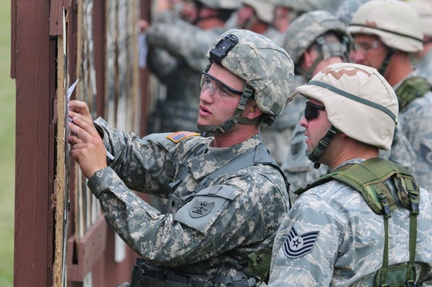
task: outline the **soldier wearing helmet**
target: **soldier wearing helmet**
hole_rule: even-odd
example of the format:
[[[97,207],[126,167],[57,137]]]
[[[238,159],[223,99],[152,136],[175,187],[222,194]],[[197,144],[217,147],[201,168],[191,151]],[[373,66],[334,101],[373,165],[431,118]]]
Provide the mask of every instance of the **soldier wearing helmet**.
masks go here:
[[[151,24],[145,31],[149,50],[147,60],[147,66],[150,71],[164,88],[155,96],[156,102],[153,109],[148,118],[148,132],[167,132],[181,130],[197,131],[196,126],[196,110],[200,104],[196,96],[200,89],[199,83],[195,80],[205,68],[207,64],[206,54],[208,48],[217,37],[226,30],[225,24],[227,20],[240,4],[238,0],[196,0],[192,1],[183,1],[181,17],[172,11],[166,11],[155,16]],[[151,91],[159,90],[155,88]]]
[[[247,272],[248,254],[257,247],[272,248],[271,236],[276,232],[280,221],[290,206],[287,180],[283,172],[270,156],[260,139],[260,125],[270,125],[282,111],[287,100],[293,77],[293,64],[286,51],[262,35],[246,30],[233,30],[226,32],[216,39],[207,51],[208,67],[202,72],[199,113],[197,125],[202,130],[213,134],[207,138],[193,132],[160,133],[147,135],[143,138],[110,127],[101,117],[93,122],[88,107],[84,102],[74,101],[70,102],[71,131],[76,134],[68,138],[71,148],[71,155],[76,161],[87,178],[90,189],[100,202],[107,222],[140,257],[133,271],[132,286],[256,286],[260,280],[259,274]],[[128,189],[167,198],[167,203],[161,211],[148,204]],[[106,160],[106,150],[113,155],[114,159]],[[130,286],[126,283],[120,286]]]
[[[273,13],[274,7],[271,0],[241,0],[242,5],[238,10],[235,16],[235,23],[232,24],[233,28],[244,29],[250,30],[257,33],[262,34],[278,44],[280,44],[281,38],[281,33],[275,29],[274,29],[272,25],[273,21]]]
[[[423,41],[423,50],[416,53],[412,55],[412,61],[418,72],[418,74],[423,76],[432,84],[432,25],[432,1],[414,0],[409,2],[408,2],[417,12],[419,15],[422,28],[424,34]]]
[[[322,68],[332,63],[339,63],[348,60],[350,45],[350,39],[346,31],[345,25],[329,12],[319,10],[308,12],[303,14],[295,20],[284,34],[283,47],[291,57],[295,65],[295,84],[290,94],[294,91],[295,87],[305,83]],[[263,141],[269,149],[274,157],[283,165],[283,168],[288,174],[293,190],[306,184],[306,176],[315,178],[320,174],[314,175],[322,171],[315,171],[310,164],[304,157],[304,135],[301,127],[296,125],[301,114],[304,104],[304,100],[298,98],[288,105],[284,111],[282,116],[278,118],[273,128],[267,129],[262,129]]]
[[[335,12],[335,7],[338,7],[341,1],[339,0],[271,0],[271,1],[275,7],[274,12],[274,27],[283,34],[287,30],[290,24],[298,17],[304,13],[312,11],[321,10],[327,11],[331,13]]]
[[[351,55],[355,62],[376,68],[393,87],[399,100],[400,120],[400,129],[408,140],[408,144],[415,153],[415,159],[413,165],[410,169],[415,176],[419,184],[427,189],[432,189],[432,140],[432,95],[430,83],[415,70],[411,64],[411,54],[423,51],[423,34],[419,15],[408,3],[401,1],[386,1],[378,0],[368,2],[360,6],[354,15],[348,29],[354,39],[355,48]]]
[[[272,255],[269,286],[423,286],[430,285],[432,278],[432,251],[428,242],[432,235],[432,199],[430,193],[416,184],[416,180],[407,169],[395,163],[379,157],[379,150],[391,148],[395,127],[398,123],[398,100],[391,86],[376,69],[359,64],[342,63],[330,65],[315,75],[309,83],[296,88],[296,95],[305,97],[307,101],[304,116],[299,122],[305,129],[308,157],[313,162],[328,166],[332,171],[306,187],[297,191],[298,197],[282,223],[275,237]]]

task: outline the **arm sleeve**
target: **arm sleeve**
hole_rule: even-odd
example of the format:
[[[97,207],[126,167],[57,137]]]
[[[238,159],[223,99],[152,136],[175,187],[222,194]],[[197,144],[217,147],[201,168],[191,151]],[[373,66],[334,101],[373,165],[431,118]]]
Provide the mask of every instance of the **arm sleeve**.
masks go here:
[[[348,223],[329,204],[318,197],[306,194],[299,197],[283,223],[277,233],[273,252],[270,278],[268,286],[329,286],[332,278],[334,266],[339,251],[339,247],[342,243],[345,231],[343,230]]]
[[[170,267],[196,263],[216,256],[237,248],[259,242],[270,235],[269,232],[276,232],[279,215],[287,212],[286,192],[275,185],[266,177],[239,175],[233,175],[228,179],[206,190],[202,190],[194,199],[185,205],[175,214],[162,214],[149,205],[129,190],[111,168],[106,168],[97,172],[90,180],[88,185],[100,201],[104,215],[107,221],[127,244],[141,257],[158,266]],[[100,180],[107,183],[104,185],[100,184]]]

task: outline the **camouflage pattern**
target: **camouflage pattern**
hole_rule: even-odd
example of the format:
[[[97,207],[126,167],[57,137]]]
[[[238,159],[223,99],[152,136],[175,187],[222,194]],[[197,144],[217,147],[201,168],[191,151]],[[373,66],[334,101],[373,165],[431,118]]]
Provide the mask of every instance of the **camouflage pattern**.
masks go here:
[[[292,136],[294,128],[298,122],[302,113],[304,107],[305,99],[302,97],[295,97],[292,101],[288,103],[284,109],[282,114],[276,118],[275,123],[270,127],[265,127],[261,129],[262,140],[272,156],[280,166],[283,164],[288,155],[290,147],[290,140]],[[297,87],[305,83],[304,76],[294,75],[294,83],[289,93],[291,96]]]
[[[407,138],[412,148],[416,154],[416,159],[412,169],[410,170],[415,177],[419,185],[432,192],[432,124],[432,92],[428,92],[424,97],[415,99],[399,113],[401,129]],[[397,86],[393,88],[396,90]]]
[[[269,286],[374,286],[374,274],[382,265],[385,233],[384,229],[383,216],[375,214],[370,208],[359,192],[346,185],[333,180],[309,190],[299,196],[278,230],[274,242]],[[420,194],[420,213],[417,218],[417,241],[415,263],[418,286],[430,286],[432,278],[431,270],[432,262],[432,231],[430,227],[432,223],[432,203],[431,194],[422,188]],[[399,206],[396,210],[392,211],[392,216],[389,220],[389,263],[392,264],[409,261],[409,211]],[[304,238],[309,233],[308,244],[294,246],[296,240]],[[305,252],[301,254],[294,254],[283,247],[291,246]],[[354,163],[362,160],[350,160]],[[428,283],[424,282],[429,275]]]
[[[418,74],[419,75],[427,79],[430,84],[432,85],[432,49],[431,49],[422,57],[423,58],[415,63],[416,70]]]
[[[166,86],[167,90],[166,99],[162,99],[157,102],[155,110],[151,114],[149,118],[149,133],[156,132],[166,132],[182,130],[197,131],[196,123],[199,104],[199,95],[201,90],[199,81],[202,71],[204,71],[208,63],[205,55],[212,42],[224,31],[220,28],[205,30],[180,19],[171,14],[173,17],[164,16],[150,26],[147,31],[147,37],[150,48],[148,55],[148,65],[151,72]]]
[[[301,58],[308,48],[321,36],[330,31],[334,32],[337,34],[346,36],[348,38],[345,25],[329,12],[320,10],[322,11],[314,11],[306,13],[295,19],[290,25],[285,33],[283,43],[283,47],[289,54],[295,64],[298,64]],[[347,48],[344,44],[340,44],[343,48],[342,50],[347,50]],[[339,52],[337,56],[341,56]],[[331,54],[326,57],[332,56]]]
[[[255,90],[254,97],[258,106],[264,113],[277,116],[281,114],[288,98],[294,75],[294,66],[290,57],[284,49],[266,37],[248,30],[236,29],[230,29],[219,37],[210,48],[206,57],[210,59],[210,52],[219,41],[229,34],[233,34],[239,38],[239,43],[233,47],[221,61],[222,66],[241,78]]]
[[[409,4],[403,1],[393,0],[377,0],[375,1],[370,1],[360,6],[354,14],[351,22],[347,29],[353,35],[360,33],[365,34],[370,34],[378,36],[383,43],[389,47],[409,53],[423,51],[423,34],[418,14]]]
[[[282,218],[289,209],[288,195],[282,174],[275,166],[259,164],[242,168],[232,173],[219,176],[211,182],[208,188],[195,193],[197,186],[209,174],[223,167],[234,158],[256,147],[260,142],[259,134],[231,148],[213,148],[209,146],[213,138],[205,138],[192,133],[178,134],[154,134],[141,138],[131,133],[126,133],[110,128],[104,120],[99,118],[94,123],[103,134],[103,140],[107,149],[115,158],[108,167],[97,172],[88,180],[88,185],[101,204],[106,221],[139,256],[153,265],[187,274],[198,280],[204,280],[213,275],[246,276],[242,270],[247,266],[248,256],[267,238],[276,232]],[[152,194],[159,197],[168,198],[169,210],[162,213],[145,202],[131,190]],[[189,173],[173,192],[168,184],[174,181],[183,162],[189,167]],[[204,147],[201,152],[197,152],[198,147]]]
[[[344,0],[336,11],[335,16],[346,25],[348,26],[350,24],[353,15],[361,5],[371,0]]]
[[[217,9],[221,9],[234,10],[238,9],[241,5],[241,2],[238,0],[197,0],[200,2],[205,6],[210,8]]]

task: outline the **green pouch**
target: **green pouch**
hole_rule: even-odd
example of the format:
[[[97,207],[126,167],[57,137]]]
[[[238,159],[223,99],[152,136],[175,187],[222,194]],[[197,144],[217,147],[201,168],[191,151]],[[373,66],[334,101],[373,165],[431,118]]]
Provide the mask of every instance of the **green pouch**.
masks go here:
[[[383,268],[378,271],[375,278],[375,286],[390,287],[414,286],[414,282],[407,280],[409,267],[408,262],[403,264],[395,265],[387,267],[387,269]],[[415,270],[416,269],[412,268],[412,274],[415,274]],[[412,277],[415,278],[415,275]]]

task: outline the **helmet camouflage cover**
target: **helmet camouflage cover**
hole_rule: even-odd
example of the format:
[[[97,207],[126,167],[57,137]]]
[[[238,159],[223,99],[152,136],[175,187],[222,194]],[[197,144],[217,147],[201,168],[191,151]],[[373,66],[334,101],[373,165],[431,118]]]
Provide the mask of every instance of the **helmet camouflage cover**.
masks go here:
[[[307,49],[321,36],[330,31],[334,32],[342,37],[345,37],[346,43],[342,43],[344,52],[347,52],[349,43],[349,36],[346,30],[346,25],[330,13],[326,11],[312,11],[302,15],[294,20],[290,25],[285,33],[283,43],[284,48],[292,58],[295,64],[297,64]],[[339,50],[338,57],[341,54]]]
[[[391,0],[377,0],[370,1],[360,6],[353,16],[353,18],[348,28],[348,32],[352,34],[371,34],[379,37],[382,42],[389,47],[409,53],[423,51],[423,34],[419,16],[415,10],[407,3],[403,1]]]
[[[313,77],[307,85],[303,85],[295,89],[297,93],[309,99],[314,99],[323,103],[326,110],[328,119],[333,126],[348,136],[361,142],[375,146],[381,149],[389,150],[392,144],[395,127],[397,123],[398,109],[398,102],[397,97],[393,89],[390,85],[378,71],[374,68],[362,65],[350,63],[331,64],[325,68]]]
[[[237,29],[231,29],[219,36],[207,53],[207,58],[212,62],[216,62],[232,73],[243,79],[247,85],[253,88],[254,92],[253,96],[259,108],[266,114],[276,116],[281,114],[286,103],[293,80],[294,74],[294,66],[292,61],[287,52],[281,47],[266,37],[249,30]]]

